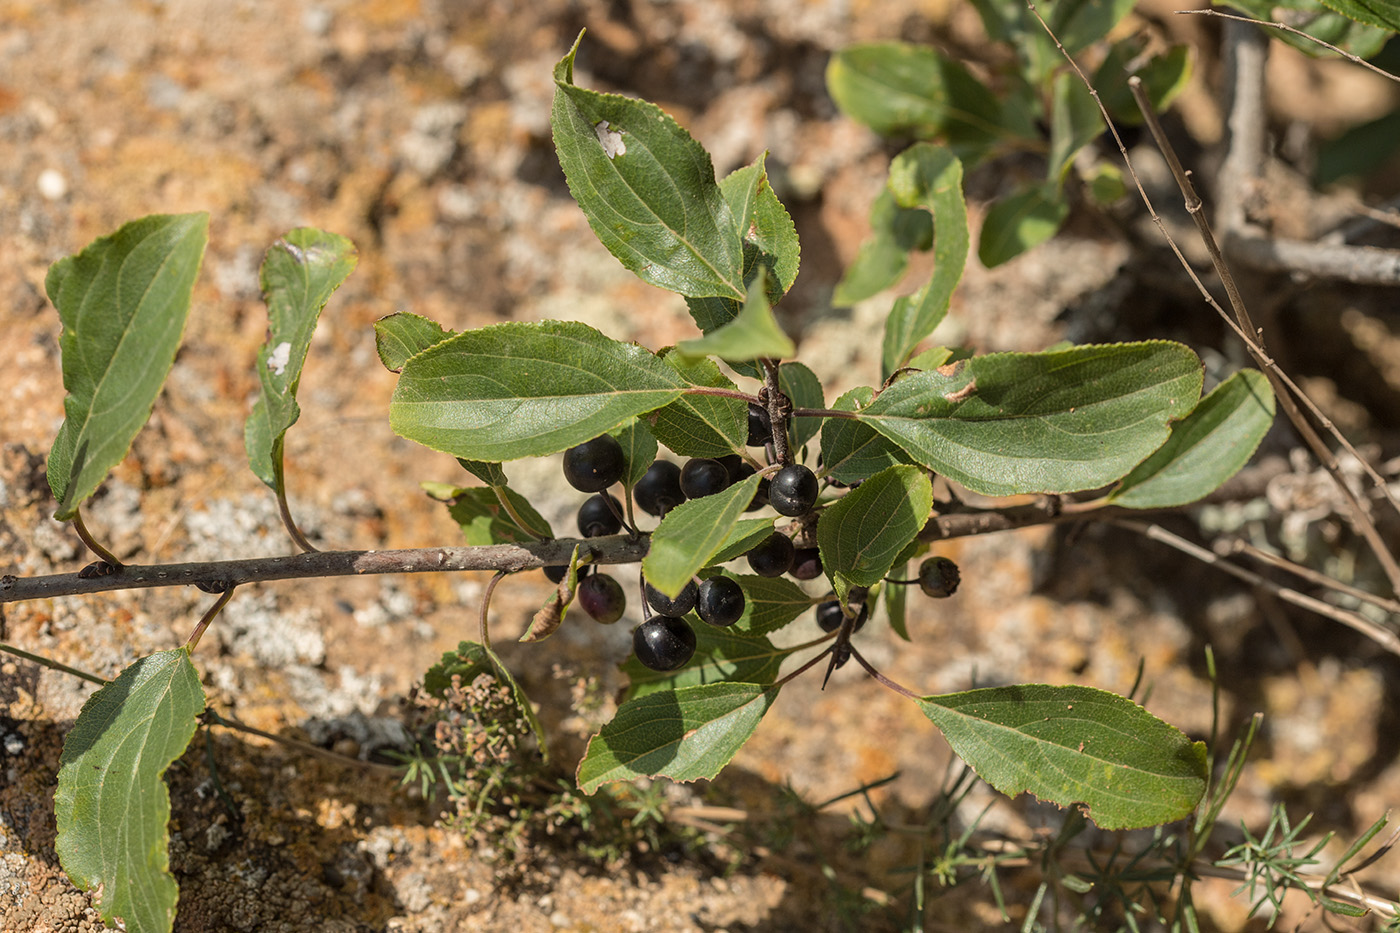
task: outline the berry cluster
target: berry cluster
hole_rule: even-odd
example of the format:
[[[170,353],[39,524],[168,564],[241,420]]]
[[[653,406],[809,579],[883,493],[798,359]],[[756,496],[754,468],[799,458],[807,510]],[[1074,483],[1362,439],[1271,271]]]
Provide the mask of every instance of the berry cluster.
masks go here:
[[[744,590],[731,577],[713,576],[692,581],[673,599],[643,580],[647,619],[633,631],[633,649],[640,663],[656,671],[672,671],[687,665],[695,653],[698,637],[685,617],[693,611],[702,622],[719,627],[732,625],[743,616],[746,606]],[[577,526],[584,538],[618,534],[625,527],[635,531],[625,517],[623,504],[606,490],[622,480],[628,463],[619,442],[608,434],[566,450],[563,460],[564,477],[576,490],[592,494],[577,511]],[[659,519],[686,501],[715,495],[756,473],[753,462],[737,454],[716,458],[691,458],[682,465],[658,458],[631,489],[632,502],[642,511]],[[807,528],[813,527],[820,486],[816,475],[805,465],[790,462],[763,476],[748,511],[770,506],[782,517],[807,518]],[[789,575],[798,580],[814,580],[824,573],[818,548],[797,548],[789,535],[776,529],[744,556],[753,573],[766,577]],[[575,597],[583,610],[600,623],[611,624],[622,618],[628,601],[622,586],[610,575],[585,566],[581,571]],[[817,621],[825,632],[837,631],[848,614],[853,618],[852,632],[861,629],[869,613],[865,589],[854,589],[844,609],[833,597],[817,605]],[[921,567],[917,583],[930,596],[950,596],[958,584],[957,566],[945,558],[932,558]],[[774,459],[772,422],[766,406],[749,404],[748,445],[766,448],[770,464]],[[545,567],[545,574],[556,583],[563,580],[567,567]]]

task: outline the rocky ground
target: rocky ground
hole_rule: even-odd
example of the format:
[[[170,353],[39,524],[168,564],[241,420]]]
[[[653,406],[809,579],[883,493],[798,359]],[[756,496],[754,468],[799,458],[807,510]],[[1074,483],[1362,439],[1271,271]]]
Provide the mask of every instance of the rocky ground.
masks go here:
[[[417,483],[465,479],[454,461],[395,438],[385,416],[394,381],[375,358],[373,320],[406,309],[460,330],[501,320],[571,319],[656,348],[693,334],[681,300],[640,283],[607,255],[568,196],[550,141],[551,68],[586,25],[578,83],[644,95],[667,109],[710,150],[721,175],[763,153],[803,240],[803,273],[780,314],[831,397],[876,377],[881,300],[851,310],[829,308],[831,289],[860,242],[891,148],[837,114],[822,85],[829,52],[863,38],[975,37],[971,8],[935,3],[563,2],[332,0],[319,3],[0,0],[0,398],[10,398],[0,430],[0,571],[25,575],[74,570],[87,560],[71,530],[52,521],[43,459],[63,414],[56,317],[42,290],[48,264],[130,219],[153,212],[211,211],[211,237],[184,345],[150,424],[87,511],[89,525],[125,560],[151,562],[287,554],[273,499],[244,466],[242,424],[257,384],[252,366],[267,323],[256,279],[263,250],[285,230],[308,223],[350,236],[361,264],[322,317],[301,384],[302,420],[287,437],[292,508],[321,548],[382,548],[459,542],[459,531]],[[177,931],[688,930],[899,929],[911,848],[892,836],[860,854],[842,849],[858,797],[784,823],[789,787],[815,803],[898,772],[869,796],[891,821],[921,822],[948,768],[948,747],[912,704],[847,668],[823,693],[814,677],[797,681],[715,785],[671,794],[694,829],[723,821],[736,831],[636,847],[629,858],[603,866],[569,845],[543,846],[514,874],[439,820],[444,805],[399,788],[392,777],[217,728],[172,769],[172,866],[182,887]],[[1265,712],[1265,734],[1229,816],[1259,826],[1274,799],[1351,834],[1400,801],[1394,660],[1329,623],[1290,614],[1208,570],[1114,530],[994,535],[940,545],[965,571],[958,598],[936,606],[914,601],[911,645],[874,625],[861,649],[892,678],[934,693],[990,682],[1077,682],[1125,693],[1142,669],[1152,711],[1200,737],[1209,733],[1211,700],[1202,647],[1215,646],[1227,723]],[[216,708],[252,726],[362,759],[401,739],[406,695],[428,665],[473,631],[484,578],[430,576],[301,582],[238,593],[195,655]],[[1181,337],[1203,347],[1220,336],[1186,286],[1162,286],[1164,263],[1083,222],[1057,241],[991,273],[972,264],[941,339],[985,349],[1038,349],[1063,338]],[[0,930],[99,930],[90,898],[67,883],[54,857],[52,793],[62,739],[92,688],[81,680],[5,656],[0,672]],[[1335,417],[1380,444],[1395,430],[1395,319],[1378,296],[1345,288],[1296,298],[1282,332]],[[0,640],[109,678],[140,655],[181,644],[209,597],[173,589],[8,605],[0,613]],[[547,588],[534,574],[504,586],[491,606],[499,643],[567,755],[588,731],[566,672],[595,678],[603,698],[619,687],[629,628],[572,621],[541,646],[513,645]],[[1311,92],[1334,125],[1384,112],[1392,96],[1283,56],[1276,85]],[[510,465],[511,478],[562,529],[579,503],[551,460]],[[930,929],[1001,929],[1003,922],[986,890],[973,885],[939,901]],[[975,790],[968,814],[992,802],[987,825],[1030,834],[1056,823],[1054,811]],[[1210,83],[1199,79],[1181,103],[1182,129],[1208,148],[1221,126]],[[1208,924],[1243,930],[1245,907],[1226,882],[1206,882],[1202,899]],[[1327,508],[1310,528],[1338,574],[1351,550],[1327,540]],[[1013,912],[1023,911],[1039,878],[1012,872],[1005,881]],[[1263,499],[1209,520],[1263,529]],[[996,192],[995,176],[974,177],[970,196]],[[1313,337],[1328,334],[1330,358],[1315,360]],[[1393,893],[1400,873],[1382,866],[1376,879]],[[242,818],[232,822],[214,777]]]

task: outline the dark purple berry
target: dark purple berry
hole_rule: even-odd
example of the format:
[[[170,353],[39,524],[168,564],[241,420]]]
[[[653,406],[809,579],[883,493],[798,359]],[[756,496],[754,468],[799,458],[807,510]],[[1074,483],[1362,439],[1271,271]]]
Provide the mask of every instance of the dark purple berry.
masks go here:
[[[670,671],[682,667],[693,657],[697,642],[695,633],[684,619],[675,616],[657,615],[638,626],[633,633],[633,647],[638,660],[647,668],[657,671]]]
[[[547,579],[556,584],[562,583],[568,571],[568,565],[544,566],[543,571]]]
[[[687,499],[696,499],[719,493],[729,486],[730,479],[728,470],[717,460],[705,458],[696,458],[688,461],[680,472],[680,487]]]
[[[766,407],[753,403],[749,403],[748,410],[748,429],[747,446],[762,446],[771,441],[773,435],[770,415]]]
[[[565,451],[563,464],[565,479],[577,490],[589,493],[601,492],[621,479],[625,468],[625,457],[619,443],[610,435],[602,435]]]
[[[616,623],[623,615],[626,607],[626,596],[620,584],[609,575],[596,572],[579,582],[576,594],[576,599],[585,612],[598,622],[604,624]]]
[[[788,536],[780,532],[775,532],[747,553],[748,563],[755,573],[765,577],[777,577],[786,573],[791,568],[795,553],[795,548]]]
[[[790,517],[802,516],[811,511],[817,500],[819,488],[815,474],[806,466],[798,464],[791,464],[781,469],[772,477],[769,492],[769,503],[779,514]]]
[[[681,468],[669,461],[657,460],[649,468],[633,489],[633,493],[637,506],[650,515],[661,517],[668,511],[685,501],[685,495],[681,489],[680,482]]]
[[[795,554],[793,565],[790,572],[795,579],[802,580],[811,580],[820,577],[823,572],[823,566],[818,548],[798,548]]]
[[[644,587],[646,601],[654,610],[662,615],[673,616],[683,616],[695,607],[698,591],[696,584],[692,580],[683,588],[678,596],[674,599],[667,596],[648,582]]]
[[[580,508],[577,515],[577,523],[580,533],[585,537],[596,537],[617,534],[621,529],[621,522],[619,518],[621,506],[617,499],[609,494],[601,493],[588,498]],[[614,505],[617,511],[612,510]]]
[[[918,578],[920,588],[928,596],[934,598],[945,598],[955,594],[960,582],[960,571],[955,562],[945,557],[932,557],[922,562],[919,569]]]
[[[739,482],[751,475],[755,472],[754,468],[750,465],[740,456],[736,454],[729,454],[715,459],[726,468],[729,479],[729,485]]]
[[[737,582],[727,577],[717,576],[702,581],[698,589],[698,596],[696,610],[700,618],[708,624],[721,627],[731,625],[743,616],[746,603],[745,594]]]
[[[816,619],[820,628],[826,632],[835,632],[841,625],[844,617],[839,601],[832,598],[817,605]],[[861,602],[851,632],[856,632],[863,628],[869,614],[868,604]]]

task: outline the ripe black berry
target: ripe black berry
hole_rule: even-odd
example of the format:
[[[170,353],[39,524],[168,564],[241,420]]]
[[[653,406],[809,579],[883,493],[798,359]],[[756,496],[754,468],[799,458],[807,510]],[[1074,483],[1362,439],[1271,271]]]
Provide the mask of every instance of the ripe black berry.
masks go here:
[[[945,557],[933,557],[921,562],[918,575],[919,586],[926,595],[933,598],[945,598],[955,594],[960,582],[960,571],[955,562]]]
[[[609,575],[596,572],[579,582],[575,597],[581,606],[593,619],[603,624],[611,624],[617,622],[622,616],[626,607],[626,596],[620,584]]]
[[[791,517],[801,516],[811,511],[817,500],[819,487],[815,475],[808,467],[798,464],[792,464],[781,469],[772,477],[769,492],[769,502],[779,514]]]
[[[790,571],[794,578],[800,580],[811,580],[823,575],[823,566],[818,548],[798,548],[795,554],[793,565]]]
[[[563,467],[566,480],[577,490],[588,493],[601,492],[621,479],[625,468],[625,457],[619,443],[611,435],[601,435],[594,439],[569,449],[564,454]]]
[[[682,590],[676,598],[672,599],[654,587],[648,582],[645,586],[645,596],[648,603],[654,610],[662,615],[682,617],[695,607],[698,591],[696,584],[691,580]]]
[[[661,517],[669,510],[684,502],[686,498],[680,487],[680,467],[670,461],[656,460],[649,468],[633,489],[636,505],[650,515]]]
[[[731,625],[743,616],[746,603],[744,592],[738,583],[727,577],[717,576],[702,581],[698,589],[698,596],[696,610],[700,618],[708,624],[720,627]]]
[[[718,462],[723,465],[727,471],[730,485],[741,481],[754,473],[754,468],[746,462],[743,458],[736,454],[731,454],[716,458]]]
[[[696,458],[688,461],[680,472],[680,488],[688,499],[697,499],[723,491],[730,484],[729,471],[717,460],[705,458]]]
[[[747,553],[747,561],[755,573],[765,577],[777,577],[786,573],[791,568],[795,553],[795,548],[788,536],[780,532],[775,532]]]
[[[580,533],[585,537],[596,537],[617,534],[621,529],[621,522],[618,516],[621,512],[621,505],[616,498],[609,494],[599,493],[586,500],[580,508],[577,515],[577,523]],[[615,513],[608,500],[617,508]]]
[[[751,512],[760,509],[768,504],[770,481],[768,477],[761,478],[754,496],[749,505],[745,508],[745,512]]]
[[[657,671],[670,671],[682,667],[693,657],[697,642],[695,633],[684,619],[675,616],[657,615],[638,626],[633,633],[633,648],[638,659],[644,666]]]
[[[770,415],[765,407],[754,403],[749,403],[748,410],[748,429],[747,446],[762,446],[771,441],[773,435]]]
[[[835,632],[841,625],[844,617],[839,601],[832,598],[817,605],[816,617],[819,627],[826,632]],[[859,606],[853,627],[851,632],[857,632],[862,628],[868,618],[869,612],[868,604],[862,602]]]
[[[543,566],[543,571],[547,579],[556,584],[562,583],[568,571],[568,565]]]

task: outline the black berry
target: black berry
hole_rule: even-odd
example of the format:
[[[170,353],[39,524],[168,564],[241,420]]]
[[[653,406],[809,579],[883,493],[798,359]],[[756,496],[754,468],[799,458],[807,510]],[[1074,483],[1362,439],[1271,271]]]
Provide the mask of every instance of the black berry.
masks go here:
[[[769,492],[769,502],[779,514],[791,517],[801,516],[811,511],[817,500],[819,487],[815,474],[806,465],[792,464],[781,469],[772,477]]]
[[[698,591],[696,584],[691,580],[682,590],[676,598],[672,599],[654,587],[648,582],[645,586],[645,596],[648,603],[654,610],[662,615],[673,616],[683,616],[696,606]]]
[[[579,582],[575,597],[582,608],[596,621],[603,624],[611,624],[617,622],[622,616],[626,607],[626,597],[622,587],[616,580],[607,574],[596,572]]]
[[[762,446],[771,441],[773,435],[770,415],[766,408],[754,403],[749,403],[748,410],[748,429],[747,446]]]
[[[945,598],[955,594],[960,582],[960,571],[955,562],[945,557],[934,557],[921,562],[918,575],[919,586],[926,595],[933,598]]]
[[[696,611],[700,618],[708,624],[721,627],[730,625],[737,621],[744,613],[746,601],[744,592],[737,582],[727,577],[718,576],[703,580],[699,587]]]
[[[823,572],[823,566],[818,548],[800,548],[796,550],[793,565],[790,571],[792,576],[799,580],[811,580],[821,576]]]
[[[633,633],[633,648],[638,659],[644,666],[657,671],[670,671],[682,667],[693,657],[697,642],[695,633],[684,619],[675,616],[657,615],[638,626]]]
[[[601,492],[621,479],[625,468],[625,457],[619,443],[611,435],[601,435],[592,440],[569,449],[564,454],[563,467],[566,480],[577,490],[589,493]]]
[[[754,473],[754,468],[746,462],[743,458],[736,454],[729,454],[715,459],[724,466],[728,474],[730,485],[741,481]]]
[[[587,499],[580,508],[577,515],[577,523],[580,533],[585,537],[596,537],[617,534],[621,529],[621,522],[619,518],[621,511],[621,505],[615,497],[605,493],[599,493]],[[612,510],[615,505],[617,511]]]
[[[568,571],[568,565],[543,566],[543,571],[548,580],[556,584],[562,583]]]
[[[786,573],[791,568],[795,553],[795,548],[788,536],[780,532],[775,532],[747,553],[747,561],[755,573],[765,577],[777,577]]]
[[[656,460],[649,468],[633,489],[633,493],[637,506],[650,515],[661,517],[668,511],[685,501],[685,496],[680,487],[680,467],[670,461]]]
[[[841,625],[844,617],[839,601],[832,599],[818,604],[816,616],[819,627],[826,632],[835,632]],[[864,626],[869,614],[868,604],[861,602],[859,606],[852,629],[853,633],[858,631]]]
[[[688,499],[697,499],[723,491],[730,483],[729,472],[723,464],[716,460],[705,458],[696,458],[688,461],[680,472],[680,488]]]

